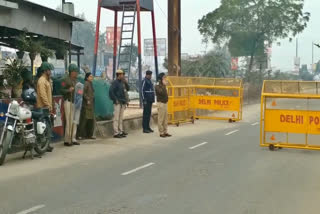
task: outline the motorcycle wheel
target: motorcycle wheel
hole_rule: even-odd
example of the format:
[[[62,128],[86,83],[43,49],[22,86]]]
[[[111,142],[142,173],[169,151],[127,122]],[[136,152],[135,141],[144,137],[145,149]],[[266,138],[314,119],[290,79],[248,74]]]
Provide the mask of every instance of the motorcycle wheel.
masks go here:
[[[3,143],[0,147],[0,166],[4,164],[6,156],[7,155],[10,143],[10,139],[11,140],[13,136],[13,132],[8,130],[6,130],[4,134]]]
[[[34,149],[35,150],[37,154],[42,155],[45,153],[46,153],[47,150],[51,141],[51,132],[47,129],[46,129],[43,135],[37,137],[37,141],[36,145]],[[50,127],[50,125],[46,122],[47,127]],[[50,129],[51,131],[51,127]]]

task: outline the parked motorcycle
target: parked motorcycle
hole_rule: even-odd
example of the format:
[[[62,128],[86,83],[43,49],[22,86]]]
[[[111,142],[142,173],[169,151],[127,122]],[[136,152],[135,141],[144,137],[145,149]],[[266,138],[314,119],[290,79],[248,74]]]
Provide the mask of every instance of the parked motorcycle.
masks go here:
[[[31,153],[31,157],[33,160],[33,150],[41,157],[46,152],[51,140],[51,134],[52,130],[51,121],[51,116],[49,110],[45,108],[39,109],[32,108],[36,101],[36,93],[34,89],[28,89],[22,93],[23,102],[19,103],[15,100],[10,103],[6,114],[6,118],[0,140],[0,165],[3,165],[7,154],[11,154],[24,151],[23,159],[25,157],[28,151]]]

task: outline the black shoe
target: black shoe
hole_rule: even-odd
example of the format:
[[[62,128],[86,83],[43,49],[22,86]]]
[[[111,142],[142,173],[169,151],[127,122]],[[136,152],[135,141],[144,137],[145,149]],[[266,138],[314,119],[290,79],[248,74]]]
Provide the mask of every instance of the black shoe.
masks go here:
[[[128,133],[124,132],[122,132],[122,135],[127,136],[128,136]]]
[[[53,152],[54,148],[50,146],[47,148],[47,152]]]
[[[124,134],[120,134],[120,135],[122,138],[126,138],[128,136],[126,135],[123,133]]]
[[[64,141],[64,146],[69,147],[73,146],[73,144],[65,142]]]
[[[150,127],[148,130],[150,133],[154,133],[154,129],[153,131]]]
[[[167,137],[171,137],[173,136],[167,133],[164,135]]]
[[[74,145],[80,145],[80,143],[76,142],[71,143]]]
[[[165,135],[160,135],[161,138],[165,138],[168,137],[164,134]]]
[[[152,132],[148,130],[143,130],[143,134],[144,133],[148,134]]]
[[[114,135],[114,138],[119,138],[117,139],[122,138],[123,138],[119,133],[118,135]]]

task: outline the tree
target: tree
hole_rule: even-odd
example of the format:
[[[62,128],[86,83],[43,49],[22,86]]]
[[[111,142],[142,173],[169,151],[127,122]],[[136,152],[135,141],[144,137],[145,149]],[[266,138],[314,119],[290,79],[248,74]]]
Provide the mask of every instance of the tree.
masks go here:
[[[275,72],[272,77],[273,80],[297,80],[297,75],[293,75],[292,73],[284,72],[280,72],[282,71],[279,70],[275,71]]]
[[[306,27],[310,17],[310,13],[303,13],[304,0],[221,0],[221,6],[203,17],[198,22],[198,29],[204,38],[204,42],[212,41],[213,43],[220,44],[228,43],[231,41],[232,44],[237,46],[237,49],[241,49],[240,53],[250,56],[250,60],[248,68],[249,75],[252,70],[254,61],[254,57],[261,53],[261,48],[265,41],[272,42],[284,38],[290,38],[303,31]]]
[[[44,47],[44,45],[43,41],[39,40],[38,40],[31,35],[27,35],[27,31],[26,31],[20,35],[19,36],[17,39],[17,46],[19,50],[20,51],[29,53],[29,57],[31,61],[31,71],[33,71],[34,61],[35,60],[36,56],[42,52],[44,52],[48,53],[50,51]]]
[[[299,71],[299,76],[301,80],[310,81],[312,81],[314,79],[314,75],[309,72],[308,69],[307,65],[302,65],[302,66]]]
[[[81,22],[74,22],[73,26],[72,43],[79,45],[83,47],[84,47],[84,55],[82,58],[82,63],[85,64],[93,66],[94,54],[95,34],[96,28],[96,24],[93,22],[87,21],[84,14],[81,14],[77,16],[85,21]],[[101,51],[104,49],[106,42],[105,43],[106,38],[106,34],[104,33],[99,35],[99,50]]]
[[[166,56],[163,63],[163,67],[168,70],[168,59]]]
[[[83,47],[84,47],[84,55],[82,58],[82,62],[85,64],[92,65],[93,63],[94,46],[95,36],[95,23],[91,22],[85,20],[84,22],[76,22],[73,24],[72,43],[79,45]],[[84,15],[79,16],[84,19],[85,19]]]
[[[133,44],[132,49],[132,53],[131,51],[131,47],[126,47],[122,50],[122,54],[125,54],[123,58],[122,59],[122,60],[127,61],[129,61],[130,60],[130,56],[131,54],[131,65],[132,67],[136,67],[136,65],[138,58],[138,49],[137,45]]]
[[[315,72],[317,75],[320,74],[320,61],[318,61],[316,65],[316,71]]]
[[[202,57],[198,59],[194,60],[183,60],[182,63],[182,75],[187,76],[211,77],[230,77],[231,75],[230,66],[231,58],[226,49],[226,47],[224,48],[219,48],[217,47],[216,49],[209,52],[209,53]]]

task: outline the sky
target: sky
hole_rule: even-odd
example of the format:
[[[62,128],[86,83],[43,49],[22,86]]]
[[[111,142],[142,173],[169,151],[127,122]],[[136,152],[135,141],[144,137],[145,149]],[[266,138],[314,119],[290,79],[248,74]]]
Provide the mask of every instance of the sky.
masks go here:
[[[214,46],[210,45],[207,47],[202,42],[202,38],[197,28],[197,23],[200,18],[209,12],[220,6],[220,0],[181,0],[182,12],[182,24],[181,28],[182,38],[182,53],[195,54],[200,54],[207,50],[209,50]],[[301,57],[301,64],[306,64],[310,67],[312,60],[312,42],[320,43],[320,30],[318,20],[320,20],[320,0],[305,0],[305,6],[304,10],[311,13],[311,19],[306,30],[302,33],[298,35],[299,47],[299,57]],[[294,38],[294,42],[289,42],[289,39],[279,40],[282,45],[273,44],[272,53],[272,66],[285,71],[293,70],[294,64],[294,58],[296,54],[296,44]],[[167,38],[167,0],[154,0],[157,31],[157,38]],[[75,14],[84,13],[88,21],[96,21],[97,7],[98,0],[68,0],[75,4]],[[142,35],[143,39],[152,38],[151,18],[150,13],[144,13],[142,16]],[[104,31],[107,26],[113,26],[113,12],[105,9],[103,9],[101,19],[100,31]],[[61,3],[61,0],[28,0],[36,3],[44,5],[48,7],[55,8]],[[315,62],[320,60],[320,49],[316,48],[314,50],[314,56]]]

